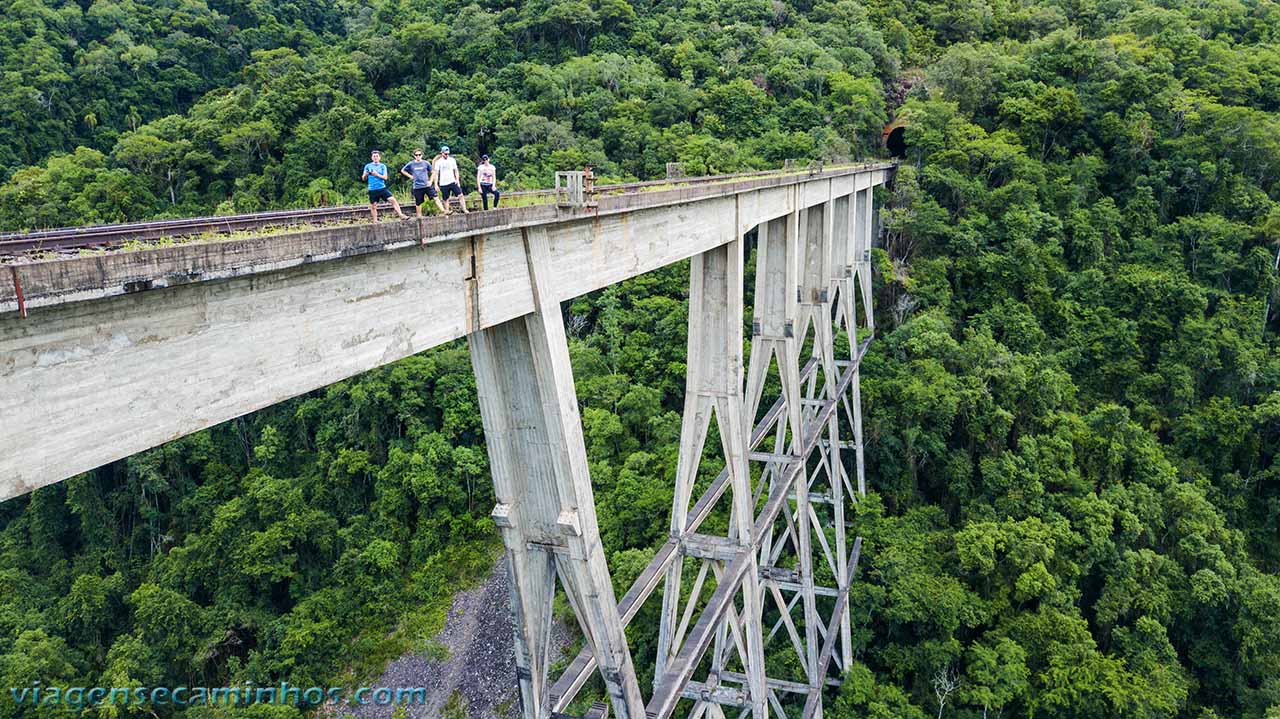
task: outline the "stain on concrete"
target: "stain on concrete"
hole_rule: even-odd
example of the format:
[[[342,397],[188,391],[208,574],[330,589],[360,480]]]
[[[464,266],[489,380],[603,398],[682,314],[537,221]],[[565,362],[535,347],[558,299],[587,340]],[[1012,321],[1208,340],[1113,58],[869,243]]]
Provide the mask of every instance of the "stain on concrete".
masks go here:
[[[393,284],[382,290],[362,295],[343,299],[348,303],[354,303],[377,298],[391,296],[401,293],[406,289],[406,282],[403,281]]]
[[[389,363],[414,353],[413,338],[416,333],[406,325],[401,323],[396,325],[389,342],[381,358],[381,364]]]

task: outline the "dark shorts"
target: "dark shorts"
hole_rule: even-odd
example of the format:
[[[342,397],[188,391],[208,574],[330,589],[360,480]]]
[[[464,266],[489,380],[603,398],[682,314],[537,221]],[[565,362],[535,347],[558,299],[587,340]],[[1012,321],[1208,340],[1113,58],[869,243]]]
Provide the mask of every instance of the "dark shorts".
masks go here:
[[[416,206],[424,204],[424,200],[427,198],[435,199],[437,197],[437,193],[434,187],[415,187],[412,191]]]
[[[390,200],[393,196],[390,190],[385,188],[374,190],[369,190],[368,192],[370,204],[374,204],[382,200]]]
[[[453,184],[441,186],[440,191],[442,198],[447,201],[452,195],[463,196],[464,193],[459,183],[453,183]]]

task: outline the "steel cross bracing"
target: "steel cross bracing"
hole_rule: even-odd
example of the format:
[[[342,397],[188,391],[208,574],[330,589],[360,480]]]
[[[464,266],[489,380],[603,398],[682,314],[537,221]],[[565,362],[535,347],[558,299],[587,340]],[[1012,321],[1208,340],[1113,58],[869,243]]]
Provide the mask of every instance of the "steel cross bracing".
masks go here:
[[[874,207],[871,180],[860,178],[853,193],[807,206],[797,196],[789,213],[754,227],[756,264],[749,362],[744,363],[744,292],[747,239],[741,234],[691,258],[686,394],[669,538],[620,602],[616,602],[599,535],[562,316],[550,284],[546,231],[531,229],[524,235],[536,312],[468,335],[498,500],[492,516],[502,532],[511,569],[517,669],[525,718],[548,719],[565,711],[590,675],[599,668],[615,717],[664,719],[678,712],[693,719],[786,716],[786,706],[801,707],[803,717],[823,716],[824,695],[853,660],[849,597],[862,543],[846,531],[846,506],[865,494],[859,364],[873,334],[870,255]],[[659,585],[663,587],[655,677],[649,701],[644,701],[625,634],[625,626]],[[557,585],[564,591],[587,643],[558,681],[551,680],[550,632]],[[699,477],[712,467],[720,471],[694,502]],[[699,531],[711,516],[721,517],[721,532]]]

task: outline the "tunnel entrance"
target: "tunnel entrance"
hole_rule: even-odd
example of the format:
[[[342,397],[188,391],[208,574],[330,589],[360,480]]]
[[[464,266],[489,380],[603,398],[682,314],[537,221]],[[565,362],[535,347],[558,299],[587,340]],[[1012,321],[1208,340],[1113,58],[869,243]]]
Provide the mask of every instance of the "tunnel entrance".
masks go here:
[[[891,157],[898,158],[906,158],[905,126],[899,126],[892,129],[888,134],[885,141],[886,147]]]

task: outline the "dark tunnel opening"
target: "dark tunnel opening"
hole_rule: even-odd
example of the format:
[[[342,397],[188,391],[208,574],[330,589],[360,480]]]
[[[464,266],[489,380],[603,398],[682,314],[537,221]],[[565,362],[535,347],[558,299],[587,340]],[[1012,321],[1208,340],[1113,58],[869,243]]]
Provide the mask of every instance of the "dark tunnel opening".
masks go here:
[[[898,158],[906,158],[905,127],[900,126],[893,129],[886,138],[886,147],[891,157]]]

